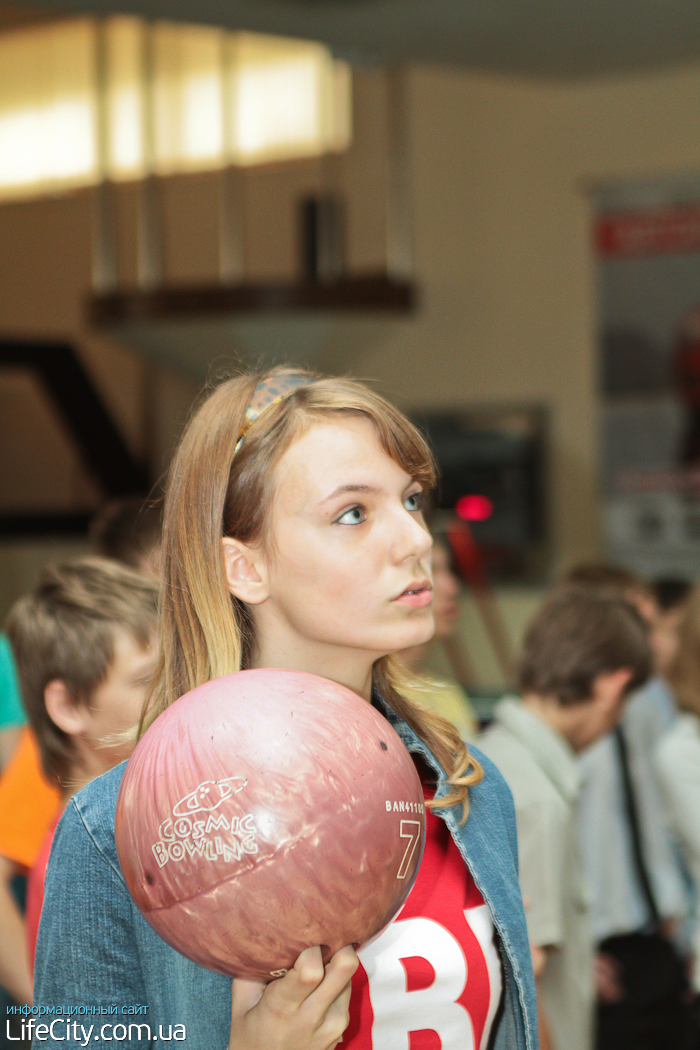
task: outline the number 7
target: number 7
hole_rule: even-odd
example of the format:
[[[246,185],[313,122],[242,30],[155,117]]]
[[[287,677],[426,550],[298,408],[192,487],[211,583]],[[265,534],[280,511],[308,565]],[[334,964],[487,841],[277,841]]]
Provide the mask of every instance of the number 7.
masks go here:
[[[405,879],[414,853],[420,837],[421,829],[421,823],[417,821],[402,820],[400,827],[400,837],[409,839],[397,875],[397,879]]]

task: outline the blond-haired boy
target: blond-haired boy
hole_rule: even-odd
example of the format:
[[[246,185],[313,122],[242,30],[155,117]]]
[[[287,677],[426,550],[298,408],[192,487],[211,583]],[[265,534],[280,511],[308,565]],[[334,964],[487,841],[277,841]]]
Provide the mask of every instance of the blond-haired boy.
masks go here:
[[[7,836],[0,821],[0,973],[6,986],[16,997],[27,998],[31,990],[31,968],[43,897],[43,881],[53,833],[63,807],[74,792],[129,755],[154,662],[157,583],[118,563],[100,557],[85,557],[45,568],[32,592],[19,600],[11,610],[6,627],[16,662],[22,696],[47,778],[60,787],[61,805],[29,876],[26,933],[29,949],[29,962],[23,939],[26,932],[8,885],[17,867],[4,842]],[[11,813],[4,822],[11,824]]]

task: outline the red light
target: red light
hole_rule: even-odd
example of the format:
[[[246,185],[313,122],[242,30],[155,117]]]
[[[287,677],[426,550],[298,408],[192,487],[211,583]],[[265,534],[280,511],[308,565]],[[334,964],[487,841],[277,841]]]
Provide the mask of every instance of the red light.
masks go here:
[[[456,506],[456,512],[459,517],[467,521],[483,521],[488,519],[493,513],[493,502],[488,498],[482,495],[472,494],[460,497],[457,501]]]

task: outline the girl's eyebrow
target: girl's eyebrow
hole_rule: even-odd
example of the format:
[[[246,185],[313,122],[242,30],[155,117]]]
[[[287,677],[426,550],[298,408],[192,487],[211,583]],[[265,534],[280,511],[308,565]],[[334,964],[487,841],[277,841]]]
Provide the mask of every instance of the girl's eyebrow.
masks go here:
[[[341,485],[328,496],[321,501],[320,506],[342,495],[351,493],[356,494],[367,494],[380,495],[383,490],[375,486],[362,484],[348,483],[350,484]]]

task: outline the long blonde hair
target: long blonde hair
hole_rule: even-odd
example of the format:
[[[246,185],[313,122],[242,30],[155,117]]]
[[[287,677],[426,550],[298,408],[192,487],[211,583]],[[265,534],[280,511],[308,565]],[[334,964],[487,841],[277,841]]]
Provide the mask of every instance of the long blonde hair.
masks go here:
[[[342,414],[362,415],[372,422],[384,451],[426,490],[436,482],[431,453],[419,432],[393,405],[360,383],[352,379],[312,377],[316,380],[270,406],[249,430],[237,452],[236,445],[244,425],[245,413],[257,384],[274,373],[242,375],[222,382],[198,409],[186,429],[171,466],[164,509],[163,536],[163,588],[161,606],[160,656],[142,729],[179,696],[208,680],[249,667],[254,639],[253,624],[244,604],[230,595],[225,578],[220,541],[228,535],[248,544],[266,541],[274,468],[286,451],[311,423]],[[466,820],[469,786],[480,781],[484,772],[468,752],[453,726],[439,715],[405,698],[400,689],[408,674],[397,659],[387,655],[374,664],[373,683],[386,702],[415,730],[447,772],[451,792],[431,804],[436,807],[462,803]]]

